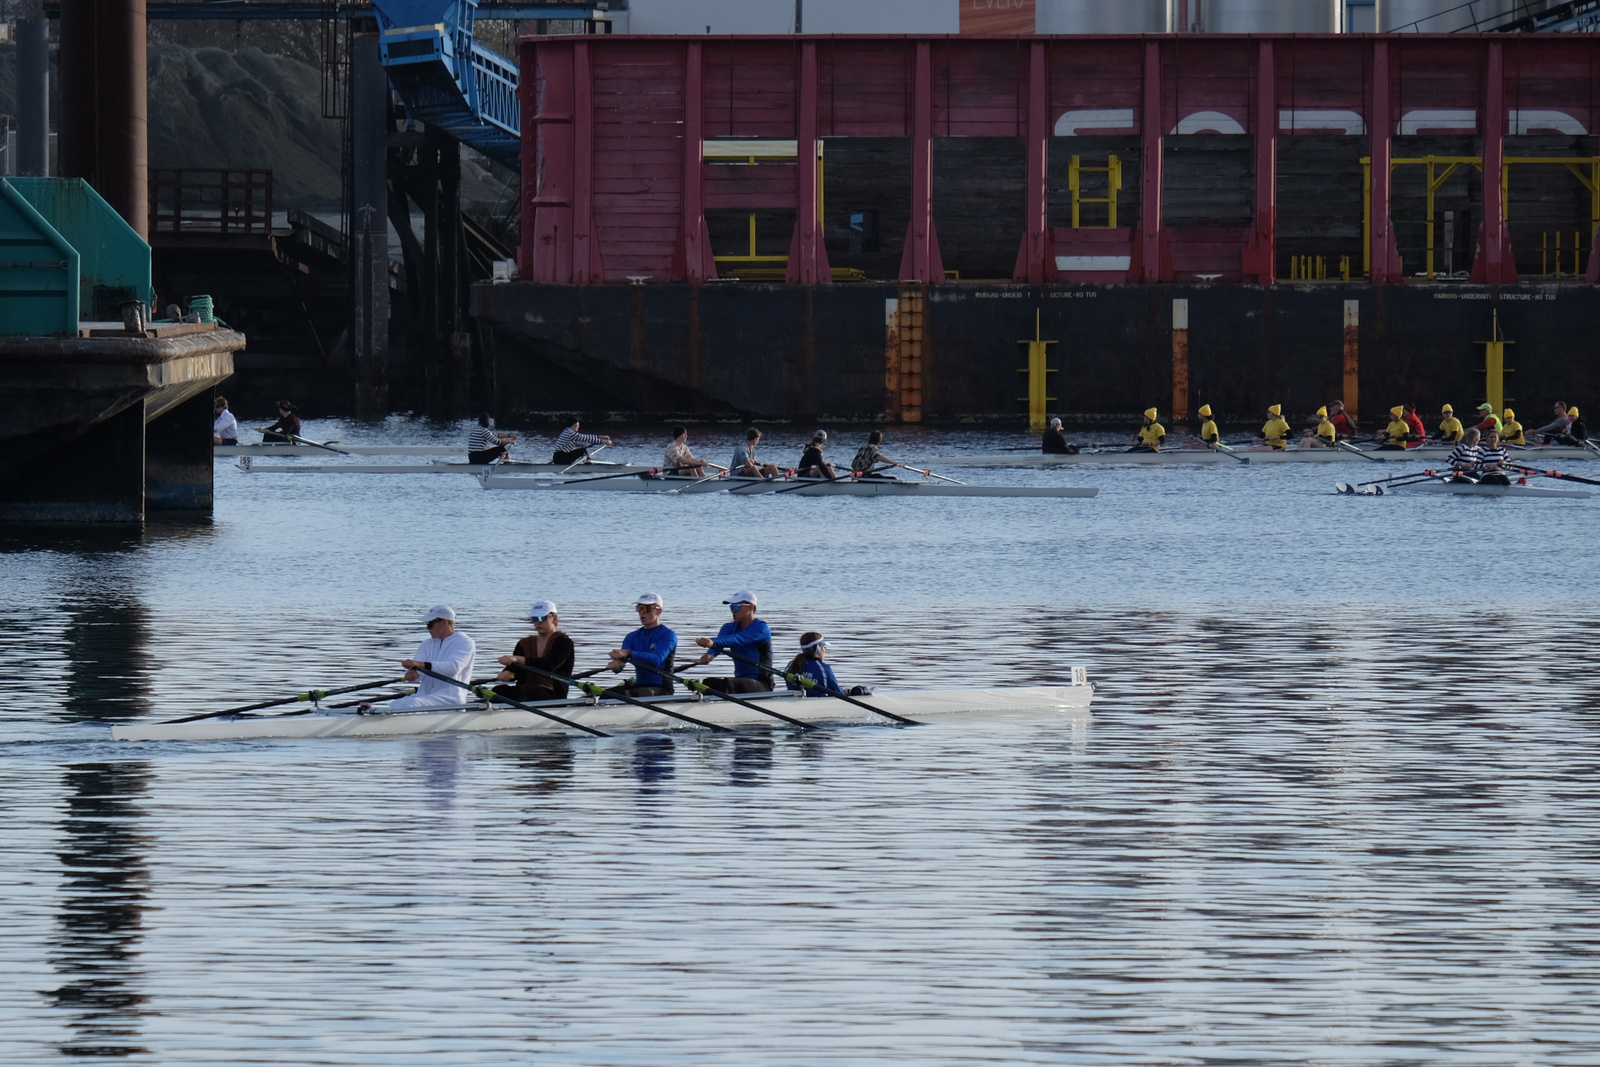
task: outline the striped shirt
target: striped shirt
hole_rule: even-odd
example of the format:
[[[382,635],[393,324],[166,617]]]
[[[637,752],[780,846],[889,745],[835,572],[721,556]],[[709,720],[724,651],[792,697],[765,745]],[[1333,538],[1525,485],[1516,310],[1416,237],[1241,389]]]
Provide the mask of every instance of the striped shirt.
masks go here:
[[[1479,467],[1482,450],[1479,446],[1462,442],[1455,447],[1447,458],[1448,464],[1452,469],[1471,473]]]
[[[487,427],[480,426],[473,429],[469,437],[468,446],[468,451],[481,451],[495,448],[500,444],[499,437],[495,431]]]
[[[1484,446],[1478,449],[1478,461],[1479,469],[1483,470],[1498,464],[1502,467],[1509,461],[1509,451],[1502,445],[1494,448]]]
[[[579,433],[569,426],[563,430],[556,440],[554,448],[555,452],[565,452],[600,444],[600,437]]]

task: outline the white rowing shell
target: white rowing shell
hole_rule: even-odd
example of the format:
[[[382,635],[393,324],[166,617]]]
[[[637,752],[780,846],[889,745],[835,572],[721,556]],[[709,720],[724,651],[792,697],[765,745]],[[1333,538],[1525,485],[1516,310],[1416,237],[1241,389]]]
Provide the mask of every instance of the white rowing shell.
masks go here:
[[[1097,495],[1099,489],[1091,487],[994,486],[958,485],[942,482],[909,482],[880,479],[820,480],[715,478],[703,481],[677,476],[641,478],[637,477],[558,481],[544,481],[507,475],[487,474],[480,479],[486,489],[537,490],[586,490],[642,493],[667,493],[677,490],[687,493],[725,493],[743,496],[769,495],[781,492],[796,496],[994,497],[1090,498]]]
[[[556,474],[565,472],[570,474],[641,473],[653,468],[620,464],[582,464],[574,466],[560,464],[522,463],[475,465],[462,462],[435,461],[425,464],[379,464],[333,463],[279,465],[263,465],[252,462],[240,462],[239,469],[247,473],[344,474],[416,474],[461,473],[481,475],[487,470],[535,474]]]
[[[241,716],[180,723],[129,723],[111,727],[112,739],[125,741],[302,738],[390,738],[462,733],[513,732],[581,736],[580,732],[520,709],[479,704],[411,712]],[[1086,684],[955,690],[880,692],[860,699],[874,706],[917,721],[948,717],[1030,713],[1087,714],[1094,687]],[[689,724],[622,702],[605,700],[597,702],[547,701],[534,705],[603,732],[698,729]],[[768,694],[741,694],[741,698],[770,705],[787,716],[816,724],[888,724],[891,720],[834,697],[803,698],[786,690]],[[722,699],[676,697],[658,701],[693,718],[731,728],[784,723]]]
[[[1505,486],[1446,481],[1427,481],[1423,482],[1383,487],[1385,493],[1408,492],[1444,493],[1493,497],[1532,497],[1574,499],[1584,499],[1593,495],[1588,490],[1557,489],[1535,486],[1513,485]]]

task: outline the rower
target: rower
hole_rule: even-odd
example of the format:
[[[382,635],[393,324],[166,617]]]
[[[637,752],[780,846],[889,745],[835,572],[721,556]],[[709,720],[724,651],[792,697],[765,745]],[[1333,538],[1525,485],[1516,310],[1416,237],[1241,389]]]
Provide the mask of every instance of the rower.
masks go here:
[[[1069,444],[1066,440],[1063,433],[1063,424],[1061,418],[1052,418],[1042,438],[1042,454],[1075,454],[1079,451],[1077,447]]]
[[[1461,422],[1455,418],[1452,405],[1447,403],[1442,406],[1441,411],[1442,419],[1438,428],[1437,438],[1447,443],[1459,443],[1464,435],[1464,428]]]
[[[294,405],[288,399],[277,403],[278,420],[261,431],[264,442],[276,442],[291,443],[301,433],[301,423],[295,411]]]
[[[895,462],[881,451],[883,436],[881,431],[874,430],[869,433],[867,442],[856,454],[852,461],[851,472],[856,475],[868,475],[876,473],[884,466],[892,466]]]
[[[1289,434],[1291,429],[1287,421],[1282,418],[1280,404],[1273,404],[1267,409],[1270,417],[1262,429],[1263,445],[1253,446],[1253,450],[1267,450],[1280,451],[1286,448]]]
[[[516,666],[528,666],[568,677],[572,675],[575,657],[574,645],[570,638],[559,629],[559,620],[556,604],[547,600],[538,600],[531,605],[528,618],[534,625],[534,634],[519,639],[512,654],[499,657],[498,662],[507,668],[496,675],[499,681],[512,683],[493,687],[496,693],[522,702],[563,699],[568,697],[568,684],[541,674],[512,670]]]
[[[1143,411],[1143,423],[1137,434],[1137,443],[1127,450],[1130,452],[1159,452],[1165,436],[1165,429],[1156,421],[1157,409],[1153,407]]]
[[[1566,437],[1566,443],[1581,447],[1583,442],[1587,441],[1589,437],[1586,426],[1576,405],[1569,407],[1568,411],[1571,421]]]
[[[579,433],[580,417],[574,414],[568,421],[555,443],[551,461],[556,464],[573,465],[588,459],[588,447],[601,444],[608,446],[612,444],[612,439],[604,435],[591,435]]]
[[[1333,448],[1337,439],[1337,430],[1329,416],[1327,406],[1322,406],[1317,409],[1316,413],[1318,420],[1314,428],[1314,443],[1309,447]]]
[[[1202,417],[1203,421],[1199,429],[1199,435],[1203,444],[1214,451],[1221,445],[1219,428],[1214,420],[1211,405],[1203,404],[1198,410],[1198,414]]]
[[[1380,432],[1377,436],[1383,442],[1379,447],[1387,450],[1408,448],[1412,430],[1410,424],[1403,419],[1404,407],[1396,405],[1390,409],[1391,421],[1384,431]]]
[[[419,645],[414,657],[401,660],[405,681],[418,683],[415,693],[390,702],[386,709],[392,711],[412,710],[430,707],[457,706],[466,703],[469,699],[463,688],[419,672],[419,667],[470,685],[475,661],[475,642],[455,628],[456,613],[448,606],[439,604],[426,613],[422,620],[429,634]],[[362,704],[362,710],[370,708],[371,704]]]
[[[229,408],[229,402],[224,396],[217,396],[214,401],[213,445],[237,445],[239,432],[237,420]]]
[[[1335,399],[1328,404],[1330,420],[1334,426],[1337,438],[1350,438],[1355,436],[1357,431],[1354,420],[1347,413],[1342,400]]]
[[[693,455],[687,444],[688,429],[681,425],[674,425],[672,429],[672,441],[664,451],[664,473],[683,475],[699,478],[705,476],[704,462]]]
[[[1480,433],[1486,433],[1491,430],[1499,433],[1503,428],[1500,418],[1494,412],[1493,406],[1485,402],[1477,406],[1477,414],[1480,419],[1478,426]]]
[[[631,663],[636,671],[634,680],[613,687],[605,692],[635,697],[671,695],[674,690],[672,681],[656,671],[673,672],[678,636],[659,622],[665,603],[658,593],[646,593],[637,598],[635,605],[641,625],[625,637],[620,648],[611,650],[609,667],[615,674]]]
[[[752,426],[746,431],[745,442],[735,448],[730,464],[728,474],[737,476],[773,478],[778,474],[777,468],[771,464],[760,464],[756,457],[756,450],[762,438],[762,432]]]
[[[803,690],[806,697],[821,697],[830,695],[828,691],[839,692],[843,691],[832,669],[825,661],[828,644],[819,632],[809,631],[801,635],[800,654],[791,661],[786,670],[786,687],[791,690]],[[787,679],[788,675],[802,676],[816,684],[810,687],[804,686],[798,681]]]
[[[475,465],[488,464],[503,456],[508,456],[508,447],[517,441],[518,435],[514,433],[502,433],[491,429],[491,415],[486,412],[479,415],[477,427],[473,429],[468,440],[468,462]]]
[[[1473,481],[1479,466],[1481,454],[1480,442],[1480,431],[1475,427],[1466,430],[1461,440],[1446,458],[1447,465],[1453,473],[1453,479],[1457,481]]]
[[[707,665],[724,650],[734,650],[744,659],[734,659],[733,678],[707,678],[705,684],[726,693],[747,693],[771,691],[773,687],[770,671],[761,669],[746,660],[757,660],[763,667],[770,668],[772,661],[772,636],[768,623],[756,617],[757,602],[755,594],[749,590],[740,590],[725,601],[732,613],[731,621],[723,625],[715,638],[697,637],[696,644],[709,650],[697,660],[698,664]]]
[[[1557,442],[1561,438],[1566,436],[1572,421],[1572,417],[1565,403],[1558,401],[1553,404],[1554,419],[1549,423],[1537,429],[1535,433],[1544,436],[1546,444]]]
[[[1421,418],[1417,413],[1415,403],[1407,401],[1403,405],[1403,419],[1410,428],[1410,447],[1420,447],[1427,439],[1427,432]]]
[[[825,478],[832,481],[837,478],[834,468],[823,458],[822,449],[828,440],[826,431],[819,429],[815,433],[810,443],[803,452],[800,462],[796,470],[797,476],[804,478]]]
[[[1490,429],[1483,434],[1484,443],[1479,452],[1478,480],[1481,484],[1502,485],[1511,485],[1506,469],[1506,465],[1509,461],[1509,452],[1502,442],[1498,430]]]
[[[1525,432],[1523,426],[1516,420],[1514,411],[1508,407],[1502,410],[1502,439],[1507,445],[1526,446]]]

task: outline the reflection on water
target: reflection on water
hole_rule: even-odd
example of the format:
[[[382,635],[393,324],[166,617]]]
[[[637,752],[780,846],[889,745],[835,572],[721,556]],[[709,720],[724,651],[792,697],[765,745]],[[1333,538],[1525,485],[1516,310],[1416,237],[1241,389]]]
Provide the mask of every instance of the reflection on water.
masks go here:
[[[117,722],[139,717],[149,708],[149,624],[147,611],[134,596],[85,587],[68,592],[63,605],[65,621],[62,645],[66,660],[66,693],[61,705],[62,717],[69,720]]]
[[[60,823],[61,851],[56,855],[65,873],[56,934],[50,943],[49,961],[62,983],[45,994],[60,1011],[71,1034],[59,1049],[66,1056],[127,1057],[148,1051],[140,1044],[140,1017],[147,999],[140,947],[149,882],[143,854],[145,845],[136,821],[142,813],[137,805],[150,776],[146,763],[74,763],[64,773],[67,813]]]
[[[662,783],[670,782],[675,776],[674,764],[675,744],[671,738],[663,735],[644,735],[634,740],[634,754],[631,764],[632,775],[641,783],[637,793],[642,797],[655,797],[667,792]]]

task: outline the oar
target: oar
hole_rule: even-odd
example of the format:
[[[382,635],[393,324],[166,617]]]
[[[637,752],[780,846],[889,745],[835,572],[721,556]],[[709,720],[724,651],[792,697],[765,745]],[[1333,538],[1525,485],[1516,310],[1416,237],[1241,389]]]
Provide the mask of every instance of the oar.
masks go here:
[[[684,485],[668,491],[668,495],[675,495],[680,494],[686,490],[693,487],[723,476],[727,468],[722,468],[712,474],[699,478]]]
[[[1586,438],[1580,442],[1585,449],[1595,452],[1598,455],[1600,455],[1600,446],[1590,439]]]
[[[599,698],[615,699],[715,732],[730,732],[729,728],[705,721],[617,692],[609,691],[606,687],[550,672],[543,669],[524,665],[515,665],[515,669],[537,674],[575,686],[587,695]]]
[[[636,477],[674,472],[685,468],[653,468],[647,471],[632,471],[594,476],[577,479],[570,479],[562,484],[570,485],[575,484],[582,484],[593,481],[619,478]]]
[[[742,699],[710,686],[705,682],[656,669],[657,673],[681,683],[691,690],[702,695],[710,694],[788,723],[802,729],[817,729],[816,725],[793,718],[782,713],[761,706],[751,701]]]
[[[415,667],[417,672],[464,689],[488,703],[499,702],[538,715],[562,725],[599,737],[610,736],[604,732],[580,723],[565,718],[543,709],[511,699],[496,693],[486,686],[476,686],[439,673],[427,668]]]
[[[1376,462],[1381,464],[1387,461],[1371,455],[1346,441],[1335,441],[1335,447],[1359,456],[1364,459],[1372,462]]]
[[[586,463],[591,462],[593,455],[597,454],[609,446],[602,444],[591,453],[585,449],[584,454],[570,464],[558,473],[564,474],[579,465]]]
[[[1541,470],[1517,464],[1506,464],[1511,468],[1525,473],[1559,479],[1576,481],[1585,484],[1600,485],[1600,480],[1591,479],[1552,470]]]
[[[305,701],[317,702],[328,696],[360,691],[400,683],[404,678],[397,678],[326,690],[312,690],[286,698],[272,700],[210,713],[199,714],[165,721],[157,725],[163,725],[190,722],[248,712]]]
[[[829,695],[906,725],[920,725],[916,721],[875,707],[830,687],[824,686],[800,675],[792,675],[734,652],[726,648],[716,650],[734,659],[786,680],[793,680],[804,688],[820,688]]]
[[[308,446],[323,449],[338,454],[347,456],[353,454],[348,451],[332,447],[332,442],[327,443],[312,441],[297,435],[290,434],[289,437],[293,442]]]
[[[1211,446],[1214,451],[1220,451],[1231,456],[1243,464],[1249,464],[1249,458],[1240,454],[1234,449],[1218,440]]]
[[[968,484],[958,480],[940,475],[928,470],[911,467],[902,463],[890,461],[892,466],[898,467],[912,472],[921,474],[925,477],[933,477],[948,482],[959,485],[963,485]]]

